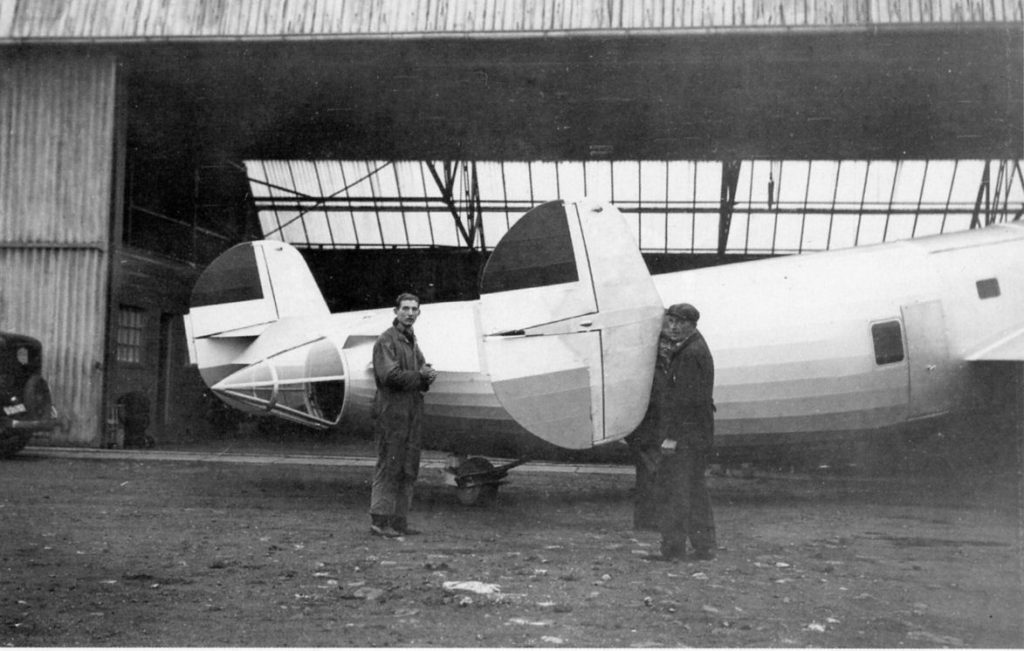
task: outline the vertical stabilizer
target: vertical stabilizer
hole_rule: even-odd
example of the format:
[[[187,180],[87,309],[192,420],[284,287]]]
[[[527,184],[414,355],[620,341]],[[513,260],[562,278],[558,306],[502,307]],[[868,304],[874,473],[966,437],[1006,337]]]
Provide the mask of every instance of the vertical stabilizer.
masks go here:
[[[236,245],[214,260],[200,276],[192,292],[190,313],[184,317],[191,361],[202,369],[228,364],[271,324],[283,318],[327,315],[329,311],[315,280],[298,250],[286,243],[278,241],[257,241]]]

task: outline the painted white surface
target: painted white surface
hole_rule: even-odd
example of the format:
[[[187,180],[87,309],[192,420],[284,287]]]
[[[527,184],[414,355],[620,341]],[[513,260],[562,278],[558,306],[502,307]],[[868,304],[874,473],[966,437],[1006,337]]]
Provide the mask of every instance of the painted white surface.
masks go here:
[[[709,268],[652,277],[661,308],[686,301],[701,309],[700,327],[716,359],[716,443],[727,447],[735,437],[759,437],[768,442],[780,434],[811,433],[821,436],[893,426],[913,418],[958,408],[957,400],[971,391],[967,360],[1024,360],[1024,226],[1013,224],[898,243]],[[514,421],[495,394],[493,381],[498,378],[520,396],[531,394],[531,382],[542,389],[533,393],[538,410],[518,416],[528,428],[564,429],[571,448],[579,445],[579,426],[588,411],[577,409],[590,388],[589,427],[605,428],[592,411],[598,385],[605,397],[642,414],[649,384],[622,382],[608,371],[653,348],[657,333],[630,349],[629,336],[603,344],[604,375],[588,358],[590,345],[570,349],[555,340],[526,353],[517,342],[498,355],[485,354],[480,302],[425,304],[416,328],[425,356],[441,374],[426,398],[426,417],[515,428]],[[254,364],[285,349],[325,337],[342,349],[347,364],[346,413],[367,414],[374,390],[369,358],[373,338],[389,326],[394,313],[387,309],[279,321],[239,354],[237,341],[222,350],[210,339],[196,339],[196,348],[208,347],[237,364]],[[581,332],[631,323],[636,287],[616,285],[618,265],[611,246],[607,258],[594,266],[610,308],[584,327],[578,322],[565,332]],[[871,324],[897,320],[903,330],[905,359],[880,366],[875,360]],[[981,300],[976,282],[998,278],[1000,296]],[[502,372],[488,367],[501,357]],[[653,351],[643,365],[653,365]]]

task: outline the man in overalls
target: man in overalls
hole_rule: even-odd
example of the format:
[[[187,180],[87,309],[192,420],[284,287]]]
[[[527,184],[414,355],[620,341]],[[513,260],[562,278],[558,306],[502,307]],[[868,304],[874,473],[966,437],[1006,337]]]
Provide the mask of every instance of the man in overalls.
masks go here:
[[[378,337],[373,350],[373,362],[376,390],[373,413],[378,457],[371,489],[371,534],[392,538],[420,533],[409,527],[407,517],[412,501],[414,484],[418,476],[421,448],[421,424],[423,409],[423,396],[437,376],[437,372],[427,364],[417,344],[413,326],[420,313],[420,301],[416,295],[405,293],[397,297],[393,325]]]

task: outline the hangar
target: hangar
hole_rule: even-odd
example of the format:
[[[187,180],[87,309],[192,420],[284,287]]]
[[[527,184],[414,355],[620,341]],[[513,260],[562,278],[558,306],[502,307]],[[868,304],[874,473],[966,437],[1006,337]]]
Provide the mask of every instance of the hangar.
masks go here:
[[[432,301],[471,297],[486,252],[523,208],[564,193],[598,194],[636,218],[637,239],[652,269],[708,265],[740,257],[786,254],[907,237],[1019,218],[1024,208],[1024,8],[1009,0],[644,0],[457,0],[423,3],[383,0],[275,3],[232,0],[65,0],[43,4],[0,0],[0,325],[43,340],[45,373],[70,427],[47,437],[53,443],[92,446],[108,444],[108,422],[119,395],[140,390],[151,400],[154,434],[163,441],[203,430],[202,381],[186,363],[181,321],[195,277],[212,258],[236,242],[266,237],[286,239],[303,248],[333,309],[375,306],[410,285]]]

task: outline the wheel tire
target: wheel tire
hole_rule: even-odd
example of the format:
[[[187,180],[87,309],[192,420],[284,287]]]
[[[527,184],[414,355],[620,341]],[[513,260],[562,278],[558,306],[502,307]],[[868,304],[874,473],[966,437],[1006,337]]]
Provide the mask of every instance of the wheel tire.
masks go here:
[[[52,415],[52,397],[48,384],[40,374],[34,374],[26,381],[23,391],[23,399],[29,418],[43,418]],[[26,447],[32,437],[32,432],[8,431],[10,432],[0,432],[0,458],[10,458]]]
[[[484,483],[467,486],[458,486],[456,492],[460,503],[466,506],[488,506],[496,500],[498,489],[497,483]],[[483,457],[471,457],[461,464],[456,472],[456,482],[469,475],[490,471],[494,469],[493,463]]]
[[[494,502],[497,498],[498,486],[495,484],[485,484],[462,488],[457,488],[457,496],[461,504],[468,506],[474,506],[479,507],[488,506]]]
[[[30,433],[15,432],[0,432],[0,459],[7,459],[12,457],[24,448],[32,437]]]

